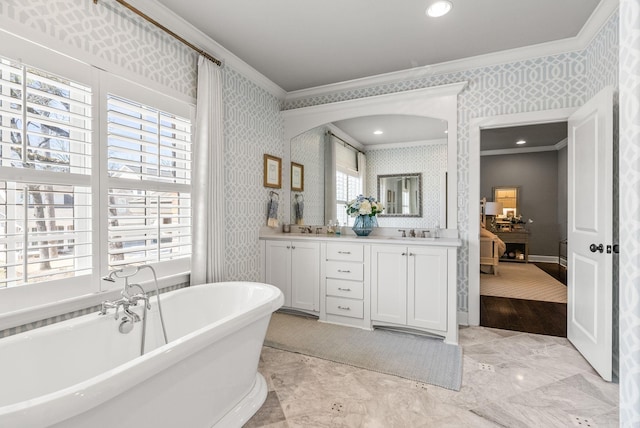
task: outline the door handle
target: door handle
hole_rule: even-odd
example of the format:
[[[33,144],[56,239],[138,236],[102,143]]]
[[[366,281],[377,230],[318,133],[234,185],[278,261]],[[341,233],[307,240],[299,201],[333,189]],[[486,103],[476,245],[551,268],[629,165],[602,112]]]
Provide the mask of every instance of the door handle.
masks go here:
[[[599,244],[597,247],[596,244],[591,244],[589,248],[591,252],[595,253],[597,250],[599,253],[603,253],[604,249],[604,248],[603,244]]]

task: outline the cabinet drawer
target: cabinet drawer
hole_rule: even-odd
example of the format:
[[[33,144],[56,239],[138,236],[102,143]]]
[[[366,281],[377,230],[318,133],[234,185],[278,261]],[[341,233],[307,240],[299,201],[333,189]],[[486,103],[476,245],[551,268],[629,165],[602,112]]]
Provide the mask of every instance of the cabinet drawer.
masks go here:
[[[362,281],[363,277],[364,269],[362,264],[358,263],[350,263],[338,261],[326,261],[326,277],[331,278],[352,280],[355,281]]]
[[[364,289],[363,287],[363,283],[359,281],[348,281],[344,280],[332,279],[328,278],[326,281],[326,294],[331,296],[344,297],[355,299],[363,299],[364,295],[363,293]]]
[[[356,300],[334,297],[326,297],[326,312],[329,314],[338,315],[362,319],[364,306],[362,300]]]
[[[363,255],[364,254],[363,245],[358,244],[338,243],[327,243],[327,260],[333,260],[363,262]]]

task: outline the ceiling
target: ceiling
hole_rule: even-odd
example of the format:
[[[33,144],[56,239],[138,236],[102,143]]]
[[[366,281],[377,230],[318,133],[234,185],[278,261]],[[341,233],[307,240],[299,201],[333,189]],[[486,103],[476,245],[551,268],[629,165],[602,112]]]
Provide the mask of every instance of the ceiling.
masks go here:
[[[405,115],[373,115],[332,122],[335,126],[366,147],[379,144],[423,142],[433,140],[445,140],[447,124],[444,120]],[[375,131],[382,131],[382,134],[374,134]]]
[[[568,132],[567,122],[559,122],[557,123],[552,123],[500,128],[486,129],[481,131],[481,151],[512,149],[527,150],[533,147],[554,146],[567,138]],[[523,140],[527,143],[523,145],[515,145],[518,140]]]
[[[577,35],[601,0],[452,0],[453,7],[450,13],[440,18],[431,18],[425,15],[425,8],[435,0],[330,0],[316,1],[282,0],[257,1],[249,0],[156,0],[165,6],[288,92],[440,63],[573,37]]]
[[[429,66],[502,51],[576,37],[596,8],[601,0],[451,0],[454,8],[442,18],[426,17],[425,10],[435,0],[334,0],[312,1],[288,0],[255,1],[247,0],[156,0],[222,46],[287,92],[301,90],[389,73],[414,70],[422,76],[429,71]],[[431,121],[416,117],[376,116],[346,120],[333,124],[364,145],[422,141],[443,138],[443,124],[438,120]],[[555,144],[563,138],[558,136],[558,125],[541,125],[534,127],[505,128],[483,131],[482,150],[513,147],[514,138],[528,139],[527,148],[545,141]],[[383,129],[384,135],[372,135],[375,129]]]

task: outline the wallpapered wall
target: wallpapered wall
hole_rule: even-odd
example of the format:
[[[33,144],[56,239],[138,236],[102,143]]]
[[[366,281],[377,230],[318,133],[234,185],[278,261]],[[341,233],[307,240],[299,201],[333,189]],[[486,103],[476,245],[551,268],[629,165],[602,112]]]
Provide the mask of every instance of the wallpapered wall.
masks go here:
[[[640,245],[640,183],[640,43],[638,37],[638,28],[640,28],[640,0],[622,0],[620,8],[620,57],[624,60],[620,60],[620,151],[619,162],[621,210],[626,220],[620,224],[620,281],[622,290],[620,313],[620,399],[620,415],[621,427],[640,427],[640,334]]]
[[[458,310],[467,312],[469,253],[468,249],[469,207],[469,121],[474,118],[580,106],[588,99],[606,85],[617,87],[618,18],[616,12],[585,50],[524,60],[510,63],[471,69],[453,73],[433,75],[406,81],[285,102],[284,109],[291,109],[416,89],[464,81],[469,83],[459,96],[458,111],[458,221],[460,234],[463,244],[458,253]]]
[[[303,216],[304,224],[309,225],[321,225],[326,224],[329,220],[324,221],[324,183],[325,135],[328,130],[327,126],[319,126],[301,134],[295,137],[291,141],[291,161],[302,164],[304,168],[304,188],[303,192],[291,192],[291,201],[289,206],[293,206],[295,195],[302,194],[304,199],[304,207]],[[295,223],[295,216],[291,212],[290,219],[291,223]],[[289,208],[285,205],[283,213]],[[289,174],[288,170],[283,173]]]
[[[620,192],[626,218],[639,219],[640,172],[640,117],[637,113],[640,103],[638,64],[637,59],[640,55],[635,29],[640,27],[640,0],[621,0],[622,25],[618,28],[618,14],[614,15],[584,51],[544,57],[411,80],[295,101],[285,104],[288,109],[464,81],[470,82],[459,98],[458,160],[459,222],[462,240],[466,241],[468,237],[468,129],[470,118],[578,106],[606,85],[618,86],[618,29],[624,58],[630,58],[620,71],[623,112],[621,117],[620,174],[625,183]],[[3,0],[0,4],[0,18],[3,28],[76,56],[95,58],[97,63],[138,76],[179,93],[195,97],[196,54],[120,7],[78,0]],[[224,202],[227,211],[227,279],[259,279],[258,230],[265,222],[268,191],[262,187],[262,153],[283,156],[283,129],[278,100],[232,69],[224,68],[226,193]],[[640,422],[640,363],[637,358],[640,336],[640,253],[636,244],[640,241],[640,227],[637,222],[621,223],[621,282],[625,284],[621,317],[621,422],[626,426],[637,426]],[[467,311],[467,290],[468,248],[465,244],[459,253],[458,307]]]
[[[422,173],[423,216],[418,218],[413,217],[405,218],[391,218],[379,217],[378,222],[381,227],[396,226],[402,228],[426,229],[435,227],[436,223],[440,222],[439,218],[441,206],[446,202],[446,196],[441,193],[447,167],[447,145],[445,140],[442,144],[429,144],[412,147],[373,150],[367,152],[367,188],[366,195],[371,195],[377,197],[377,175],[405,173]],[[381,196],[383,204],[385,196]]]

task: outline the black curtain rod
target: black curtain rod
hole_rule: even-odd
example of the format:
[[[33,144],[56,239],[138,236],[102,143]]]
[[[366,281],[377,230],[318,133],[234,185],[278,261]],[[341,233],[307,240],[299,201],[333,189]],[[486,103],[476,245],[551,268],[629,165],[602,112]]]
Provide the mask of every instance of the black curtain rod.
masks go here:
[[[197,47],[164,26],[138,9],[123,0],[115,0],[115,1],[160,29],[174,38],[219,66],[222,66],[222,61],[214,57],[203,50]],[[99,0],[93,0],[93,3],[97,5]]]
[[[331,131],[327,131],[329,135],[330,135],[344,143],[346,145],[350,147],[355,151],[359,153],[364,153],[363,151],[352,145],[338,136],[336,135]]]

